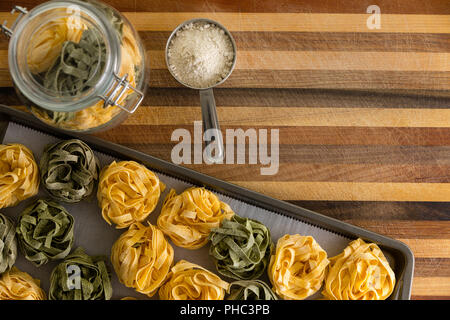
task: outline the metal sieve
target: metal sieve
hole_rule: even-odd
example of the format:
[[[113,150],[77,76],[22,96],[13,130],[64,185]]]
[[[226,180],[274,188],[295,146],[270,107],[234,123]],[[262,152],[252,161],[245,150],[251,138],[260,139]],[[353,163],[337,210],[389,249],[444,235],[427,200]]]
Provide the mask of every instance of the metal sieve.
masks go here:
[[[222,163],[224,156],[224,149],[223,140],[220,128],[213,91],[213,88],[225,82],[226,80],[231,74],[235,66],[237,57],[236,53],[237,51],[235,42],[231,34],[224,26],[217,22],[206,18],[194,18],[186,21],[176,27],[168,39],[165,51],[165,57],[168,70],[177,81],[181,84],[192,89],[199,90],[200,98],[200,102],[202,113],[203,128],[205,135],[206,145],[215,141],[216,145],[215,149],[217,152],[213,155],[207,156],[207,160],[211,163]],[[207,23],[212,24],[222,29],[229,38],[232,44],[234,57],[232,65],[227,75],[220,81],[210,87],[202,88],[193,87],[181,81],[172,71],[170,67],[168,53],[170,45],[177,32],[185,26],[192,23]]]

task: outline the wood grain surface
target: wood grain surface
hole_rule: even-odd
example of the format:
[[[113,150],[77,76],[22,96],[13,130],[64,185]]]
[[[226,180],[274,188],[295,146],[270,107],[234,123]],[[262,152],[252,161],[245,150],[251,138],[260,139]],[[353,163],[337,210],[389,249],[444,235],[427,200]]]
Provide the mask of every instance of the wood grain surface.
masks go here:
[[[381,29],[369,30],[366,25],[366,9],[374,1],[362,0],[324,1],[282,0],[239,1],[235,0],[145,0],[135,1],[107,0],[109,4],[124,12],[139,32],[149,54],[152,68],[148,91],[143,104],[133,116],[117,127],[97,135],[104,138],[170,161],[171,151],[176,142],[171,142],[172,131],[181,127],[193,132],[193,122],[201,119],[198,92],[181,87],[170,75],[165,66],[164,49],[171,30],[184,20],[196,17],[207,17],[221,22],[232,32],[238,47],[237,66],[230,78],[214,91],[222,129],[279,129],[280,166],[277,175],[260,176],[261,165],[185,165],[196,170],[403,241],[414,251],[416,262],[412,299],[450,299],[450,3],[446,0],[380,0],[375,3],[381,8]],[[0,42],[0,102],[19,107],[23,105],[13,91],[7,64],[7,41],[3,38]],[[1,0],[0,5],[0,21],[11,20],[8,12],[15,3],[31,8],[44,1],[34,0],[13,1]]]

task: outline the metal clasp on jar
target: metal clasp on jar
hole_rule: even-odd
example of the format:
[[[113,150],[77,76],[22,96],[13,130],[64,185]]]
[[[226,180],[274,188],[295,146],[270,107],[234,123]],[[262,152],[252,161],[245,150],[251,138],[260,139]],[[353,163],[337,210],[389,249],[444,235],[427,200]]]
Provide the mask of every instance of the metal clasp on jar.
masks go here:
[[[24,15],[28,13],[27,9],[23,7],[19,6],[16,6],[12,9],[11,14],[13,14],[16,12],[20,12],[19,16],[16,19],[11,28],[8,28],[6,24],[8,24],[7,23],[6,19],[1,26],[0,24],[0,31],[4,34],[9,38],[12,36],[13,32],[14,29],[16,25]]]
[[[143,101],[144,95],[143,93],[131,85],[127,79],[129,74],[125,74],[122,78],[114,72],[115,81],[117,82],[114,88],[109,95],[105,96],[100,96],[101,99],[105,101],[104,103],[104,107],[112,106],[116,106],[124,110],[129,113],[134,113],[141,103]],[[127,91],[130,88],[137,96],[136,102],[128,107],[124,106],[119,103],[120,100]]]

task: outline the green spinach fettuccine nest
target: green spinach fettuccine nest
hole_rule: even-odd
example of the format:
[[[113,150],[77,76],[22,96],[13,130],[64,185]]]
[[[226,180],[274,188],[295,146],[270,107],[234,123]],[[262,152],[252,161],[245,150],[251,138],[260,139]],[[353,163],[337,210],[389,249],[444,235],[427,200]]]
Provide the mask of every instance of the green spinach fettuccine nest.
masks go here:
[[[0,274],[10,269],[14,264],[17,257],[17,243],[15,230],[13,222],[7,217],[0,213]]]
[[[99,161],[90,147],[82,141],[77,139],[73,139],[60,142],[46,147],[40,161],[40,170],[42,183],[49,193],[57,200],[72,203],[78,202],[88,197],[92,194],[99,175]]]
[[[49,300],[109,300],[112,296],[112,290],[111,279],[105,263],[107,257],[88,256],[80,246],[52,271],[50,279]]]
[[[98,31],[94,29],[86,29],[83,33],[79,42],[65,41],[62,45],[61,53],[48,70],[38,76],[38,81],[42,81],[43,87],[52,91],[59,96],[63,97],[74,96],[79,96],[93,87],[97,84],[103,73],[106,59],[106,48],[105,43]]]
[[[56,260],[65,258],[70,252],[74,239],[74,218],[67,212],[65,208],[52,201],[42,200],[38,200],[24,210],[18,220],[16,230],[21,250],[27,259],[39,267],[51,260]]]
[[[233,282],[230,284],[229,291],[230,293],[226,299],[229,300],[278,300],[278,298],[274,292],[270,288],[266,283],[260,280],[241,280],[239,281]]]
[[[259,221],[234,215],[230,220],[223,220],[221,226],[212,230],[209,236],[211,243],[210,250],[210,254],[215,261],[217,271],[221,274],[230,278],[246,280],[255,279],[261,276],[269,262],[271,250],[273,246],[269,229]]]

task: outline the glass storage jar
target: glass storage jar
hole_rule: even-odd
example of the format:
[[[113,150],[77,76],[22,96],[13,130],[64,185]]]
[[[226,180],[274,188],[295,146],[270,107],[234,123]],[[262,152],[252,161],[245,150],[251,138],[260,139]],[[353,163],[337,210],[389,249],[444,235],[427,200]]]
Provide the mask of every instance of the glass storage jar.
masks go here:
[[[12,12],[20,12],[13,25],[9,27],[4,23],[0,28],[9,38],[8,63],[14,86],[18,94],[34,115],[47,124],[69,131],[88,132],[104,130],[118,124],[137,109],[143,100],[148,71],[146,53],[138,35],[128,20],[115,9],[103,3],[92,0],[47,1],[29,11],[24,8],[16,6]]]

